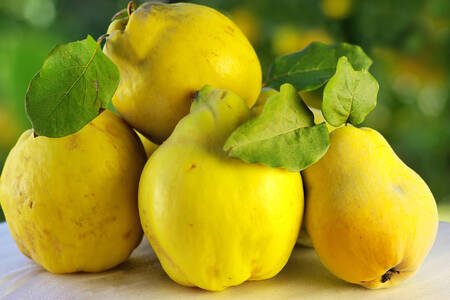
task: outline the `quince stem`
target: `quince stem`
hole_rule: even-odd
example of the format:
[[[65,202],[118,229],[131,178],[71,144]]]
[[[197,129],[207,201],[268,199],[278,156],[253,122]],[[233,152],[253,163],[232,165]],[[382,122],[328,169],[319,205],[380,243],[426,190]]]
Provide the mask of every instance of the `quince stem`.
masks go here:
[[[95,56],[96,52],[97,54],[98,49],[101,45],[101,43],[104,39],[108,37],[109,35],[110,34],[106,33],[102,35],[97,39],[98,46],[95,51],[93,56]]]
[[[129,17],[132,13],[132,12],[136,10],[136,3],[134,1],[130,1],[127,6],[127,10],[128,14]]]

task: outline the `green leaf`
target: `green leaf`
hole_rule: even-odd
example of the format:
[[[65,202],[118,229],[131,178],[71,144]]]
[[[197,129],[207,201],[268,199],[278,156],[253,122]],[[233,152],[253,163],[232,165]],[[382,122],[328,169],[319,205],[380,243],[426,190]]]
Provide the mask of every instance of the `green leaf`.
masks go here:
[[[99,49],[100,45],[89,36],[84,40],[56,46],[47,56],[41,69],[34,77],[30,83],[26,96],[26,111],[36,134],[51,137],[60,137],[75,133],[96,117],[102,110],[106,108],[114,93],[119,83],[119,71],[112,61]]]
[[[268,98],[261,115],[249,120],[234,131],[225,143],[224,150],[228,152],[229,156],[237,158],[250,163],[261,163],[271,167],[283,167],[290,171],[300,171],[317,161],[326,153],[329,145],[329,135],[325,123],[314,125],[314,116],[298,95],[297,91],[291,84],[282,84],[280,92]]]
[[[375,108],[377,100],[377,95],[379,87],[378,83],[372,75],[367,70],[355,71],[347,58],[344,56],[339,59],[337,67],[336,74],[332,77],[324,88],[324,92],[322,106],[322,111],[325,119],[333,126],[337,127],[349,122],[355,125],[362,123],[369,112]]]
[[[354,67],[358,70],[368,70],[372,63],[372,61],[359,46],[343,43],[331,45],[327,45],[319,42],[314,42],[299,52],[276,58],[269,70],[267,82],[264,85],[278,89],[282,83],[289,83],[293,85],[300,91],[311,91],[319,88],[335,74],[338,59],[342,56],[347,56]]]

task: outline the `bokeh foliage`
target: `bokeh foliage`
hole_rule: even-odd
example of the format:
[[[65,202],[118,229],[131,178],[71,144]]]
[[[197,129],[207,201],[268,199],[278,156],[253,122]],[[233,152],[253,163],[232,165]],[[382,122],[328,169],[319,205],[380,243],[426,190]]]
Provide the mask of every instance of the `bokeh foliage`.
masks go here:
[[[450,188],[448,182],[450,175],[450,103],[449,99],[450,67],[450,0],[375,0],[218,0],[214,1],[198,0],[193,2],[215,7],[232,18],[247,35],[257,51],[265,74],[269,65],[275,56],[300,50],[312,41],[320,41],[328,43],[343,41],[361,45],[374,61],[371,71],[380,83],[380,89],[377,107],[369,116],[364,124],[378,130],[384,135],[401,158],[421,175],[429,185],[443,211],[450,211]],[[9,151],[22,131],[30,126],[24,111],[24,97],[29,81],[39,69],[45,56],[55,44],[82,39],[89,33],[96,38],[106,31],[111,16],[117,11],[125,7],[128,1],[122,0],[78,0],[1,0],[0,8],[0,171]]]

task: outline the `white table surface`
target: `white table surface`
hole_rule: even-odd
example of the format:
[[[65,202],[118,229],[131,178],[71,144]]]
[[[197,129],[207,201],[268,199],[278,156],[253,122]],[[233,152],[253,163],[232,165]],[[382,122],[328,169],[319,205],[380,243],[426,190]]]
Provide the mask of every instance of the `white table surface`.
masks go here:
[[[450,299],[450,223],[441,222],[436,241],[430,253],[416,275],[398,286],[383,290],[368,290],[361,287],[349,284],[336,278],[323,267],[313,250],[296,246],[288,263],[280,273],[272,279],[254,282],[247,282],[239,286],[229,288],[222,292],[208,292],[195,288],[188,288],[177,285],[166,276],[149,244],[145,239],[126,262],[112,270],[94,274],[81,273],[64,275],[55,275],[48,272],[21,254],[13,241],[6,224],[0,224],[0,299],[146,299],[300,299],[445,299]]]

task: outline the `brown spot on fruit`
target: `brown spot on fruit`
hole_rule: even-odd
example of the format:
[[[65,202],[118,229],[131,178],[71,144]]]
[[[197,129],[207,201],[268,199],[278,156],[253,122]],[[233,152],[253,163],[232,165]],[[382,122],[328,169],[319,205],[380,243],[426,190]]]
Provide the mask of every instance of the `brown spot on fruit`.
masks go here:
[[[61,210],[57,209],[57,213],[59,221],[60,220],[62,220],[62,214]]]
[[[32,209],[33,207],[33,201],[30,201],[29,204],[29,208]]]
[[[73,150],[77,148],[78,146],[78,136],[76,135],[71,135],[70,137],[69,144],[68,142],[67,146],[69,150]]]
[[[196,169],[196,165],[194,164],[192,164],[189,169],[190,170],[194,169],[195,167]]]
[[[212,266],[208,268],[207,272],[209,275],[209,276],[213,277],[217,277],[221,274],[220,273],[219,269],[215,266]]]
[[[117,217],[115,216],[111,216],[106,218],[104,218],[102,223],[104,224],[111,223],[115,222],[117,219]]]
[[[117,130],[117,127],[111,124],[107,123],[105,127],[106,131],[106,133],[110,135],[110,136],[117,137],[121,138],[121,131]]]
[[[255,268],[252,273],[253,275],[257,274],[261,272],[262,268],[263,267],[259,266]]]
[[[123,236],[124,239],[128,239],[131,235],[131,232],[133,231],[130,230],[126,232]]]
[[[227,26],[226,29],[229,34],[233,36],[235,32],[235,29],[233,27],[229,26]]]

